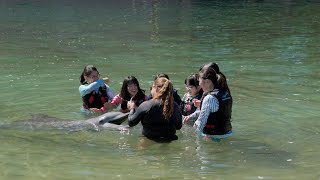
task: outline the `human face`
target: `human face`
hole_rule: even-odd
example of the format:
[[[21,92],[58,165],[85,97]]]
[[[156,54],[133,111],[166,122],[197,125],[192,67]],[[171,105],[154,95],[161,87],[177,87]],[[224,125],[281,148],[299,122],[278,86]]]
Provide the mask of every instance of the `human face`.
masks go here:
[[[200,89],[199,85],[198,87],[191,85],[187,84],[186,87],[186,89],[190,96],[194,96],[197,95]]]
[[[93,71],[89,76],[84,76],[86,81],[88,81],[86,82],[90,84],[98,80],[99,78],[99,73],[97,71]]]
[[[131,97],[133,97],[137,94],[138,90],[138,88],[136,84],[132,83],[130,84],[128,84],[127,89]]]
[[[203,78],[203,74],[201,73],[199,73],[198,77],[199,85],[202,89],[205,83]]]
[[[156,86],[153,82],[151,89],[151,93],[152,97],[154,97],[158,91],[159,91],[161,87]]]

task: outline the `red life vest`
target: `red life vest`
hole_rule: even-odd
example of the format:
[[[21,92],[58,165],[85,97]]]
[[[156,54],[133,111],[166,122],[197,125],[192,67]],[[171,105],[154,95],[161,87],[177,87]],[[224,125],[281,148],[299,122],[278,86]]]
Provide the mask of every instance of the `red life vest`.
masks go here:
[[[83,103],[83,107],[87,109],[90,108],[99,108],[99,109],[103,107],[104,105],[104,103],[108,102],[108,99],[106,86],[102,87],[100,87],[98,93],[96,91],[92,91],[92,92],[82,97]]]

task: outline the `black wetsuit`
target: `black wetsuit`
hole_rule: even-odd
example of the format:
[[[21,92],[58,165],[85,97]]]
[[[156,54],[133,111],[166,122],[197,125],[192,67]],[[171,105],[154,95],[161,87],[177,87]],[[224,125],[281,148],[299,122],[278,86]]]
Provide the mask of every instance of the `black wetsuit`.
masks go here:
[[[162,113],[162,109],[160,107],[160,101],[153,99],[148,101],[143,102],[136,110],[132,109],[129,114],[128,118],[128,122],[130,127],[137,125],[141,121],[143,128],[142,134],[147,137],[152,139],[175,140],[179,138],[176,135],[176,130],[181,129],[182,125],[182,115],[178,105],[174,102],[174,111],[172,115],[169,120],[165,119]]]

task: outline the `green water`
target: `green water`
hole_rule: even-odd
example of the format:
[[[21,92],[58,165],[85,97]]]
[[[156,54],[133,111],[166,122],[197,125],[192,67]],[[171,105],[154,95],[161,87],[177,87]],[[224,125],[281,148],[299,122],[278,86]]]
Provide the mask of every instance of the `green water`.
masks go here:
[[[96,65],[102,76],[109,76],[111,81],[110,85],[115,92],[119,92],[123,78],[129,74],[137,77],[142,88],[148,90],[155,74],[162,72],[167,73],[181,96],[184,92],[184,80],[186,76],[197,71],[201,64],[213,61],[219,63],[221,70],[226,74],[234,99],[233,119],[234,137],[218,142],[206,142],[196,138],[190,126],[185,126],[178,132],[179,140],[168,144],[152,142],[142,137],[140,124],[128,132],[110,131],[77,131],[43,130],[18,127],[0,128],[0,179],[215,179],[320,179],[319,133],[320,79],[319,47],[320,37],[320,4],[316,1],[202,1],[198,0],[156,1],[123,0],[119,1],[78,1],[74,0],[62,1],[17,1],[1,0],[0,5],[0,103],[1,107],[0,123],[30,119],[32,113],[41,113],[63,119],[81,120],[87,118],[79,112],[81,101],[78,90],[80,73],[85,65],[90,64]]]

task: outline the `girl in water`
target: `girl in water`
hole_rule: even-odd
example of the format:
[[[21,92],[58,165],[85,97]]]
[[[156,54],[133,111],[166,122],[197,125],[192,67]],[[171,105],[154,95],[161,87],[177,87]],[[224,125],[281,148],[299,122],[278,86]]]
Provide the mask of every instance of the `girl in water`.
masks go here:
[[[194,74],[189,76],[185,79],[185,83],[187,91],[184,95],[182,99],[181,111],[183,116],[187,116],[191,114],[196,111],[197,107],[194,105],[194,101],[196,100],[200,100],[202,96],[203,92],[201,87],[199,86],[198,76],[197,74]]]
[[[161,77],[156,79],[153,83],[151,90],[152,99],[148,101],[143,102],[136,110],[134,107],[134,103],[130,101],[128,104],[130,111],[128,118],[128,122],[130,127],[137,125],[141,121],[143,128],[142,134],[148,138],[155,140],[164,140],[166,141],[177,140],[176,131],[182,128],[182,115],[179,106],[174,102],[173,95],[173,87],[171,82],[166,78]]]
[[[208,65],[205,65],[199,73],[199,84],[203,90],[203,96],[200,103],[200,108],[192,114],[188,116],[184,117],[184,121],[187,121],[191,118],[195,117],[196,119],[194,126],[199,135],[203,136],[205,138],[212,138],[210,139],[218,138],[222,138],[227,137],[232,135],[231,117],[232,107],[232,99],[230,95],[227,90],[222,90],[218,89],[218,78],[216,73],[214,69]]]
[[[82,98],[83,103],[82,110],[87,111],[89,110],[95,112],[103,112],[112,108],[113,105],[109,102],[114,98],[114,95],[110,87],[106,85],[102,79],[99,79],[99,73],[96,67],[92,65],[88,65],[86,66],[85,66],[83,71],[80,76],[80,82],[81,84],[79,88],[80,95]]]
[[[143,102],[147,100],[148,100],[148,96],[145,95],[145,91],[140,88],[138,80],[133,76],[128,76],[128,77],[124,79],[121,90],[120,94],[116,95],[113,99],[111,103],[112,104],[115,106],[116,106],[120,104],[120,111],[126,113],[124,112],[129,112],[129,110],[127,106],[127,103],[132,100],[134,102],[134,106],[135,108],[137,107]]]

